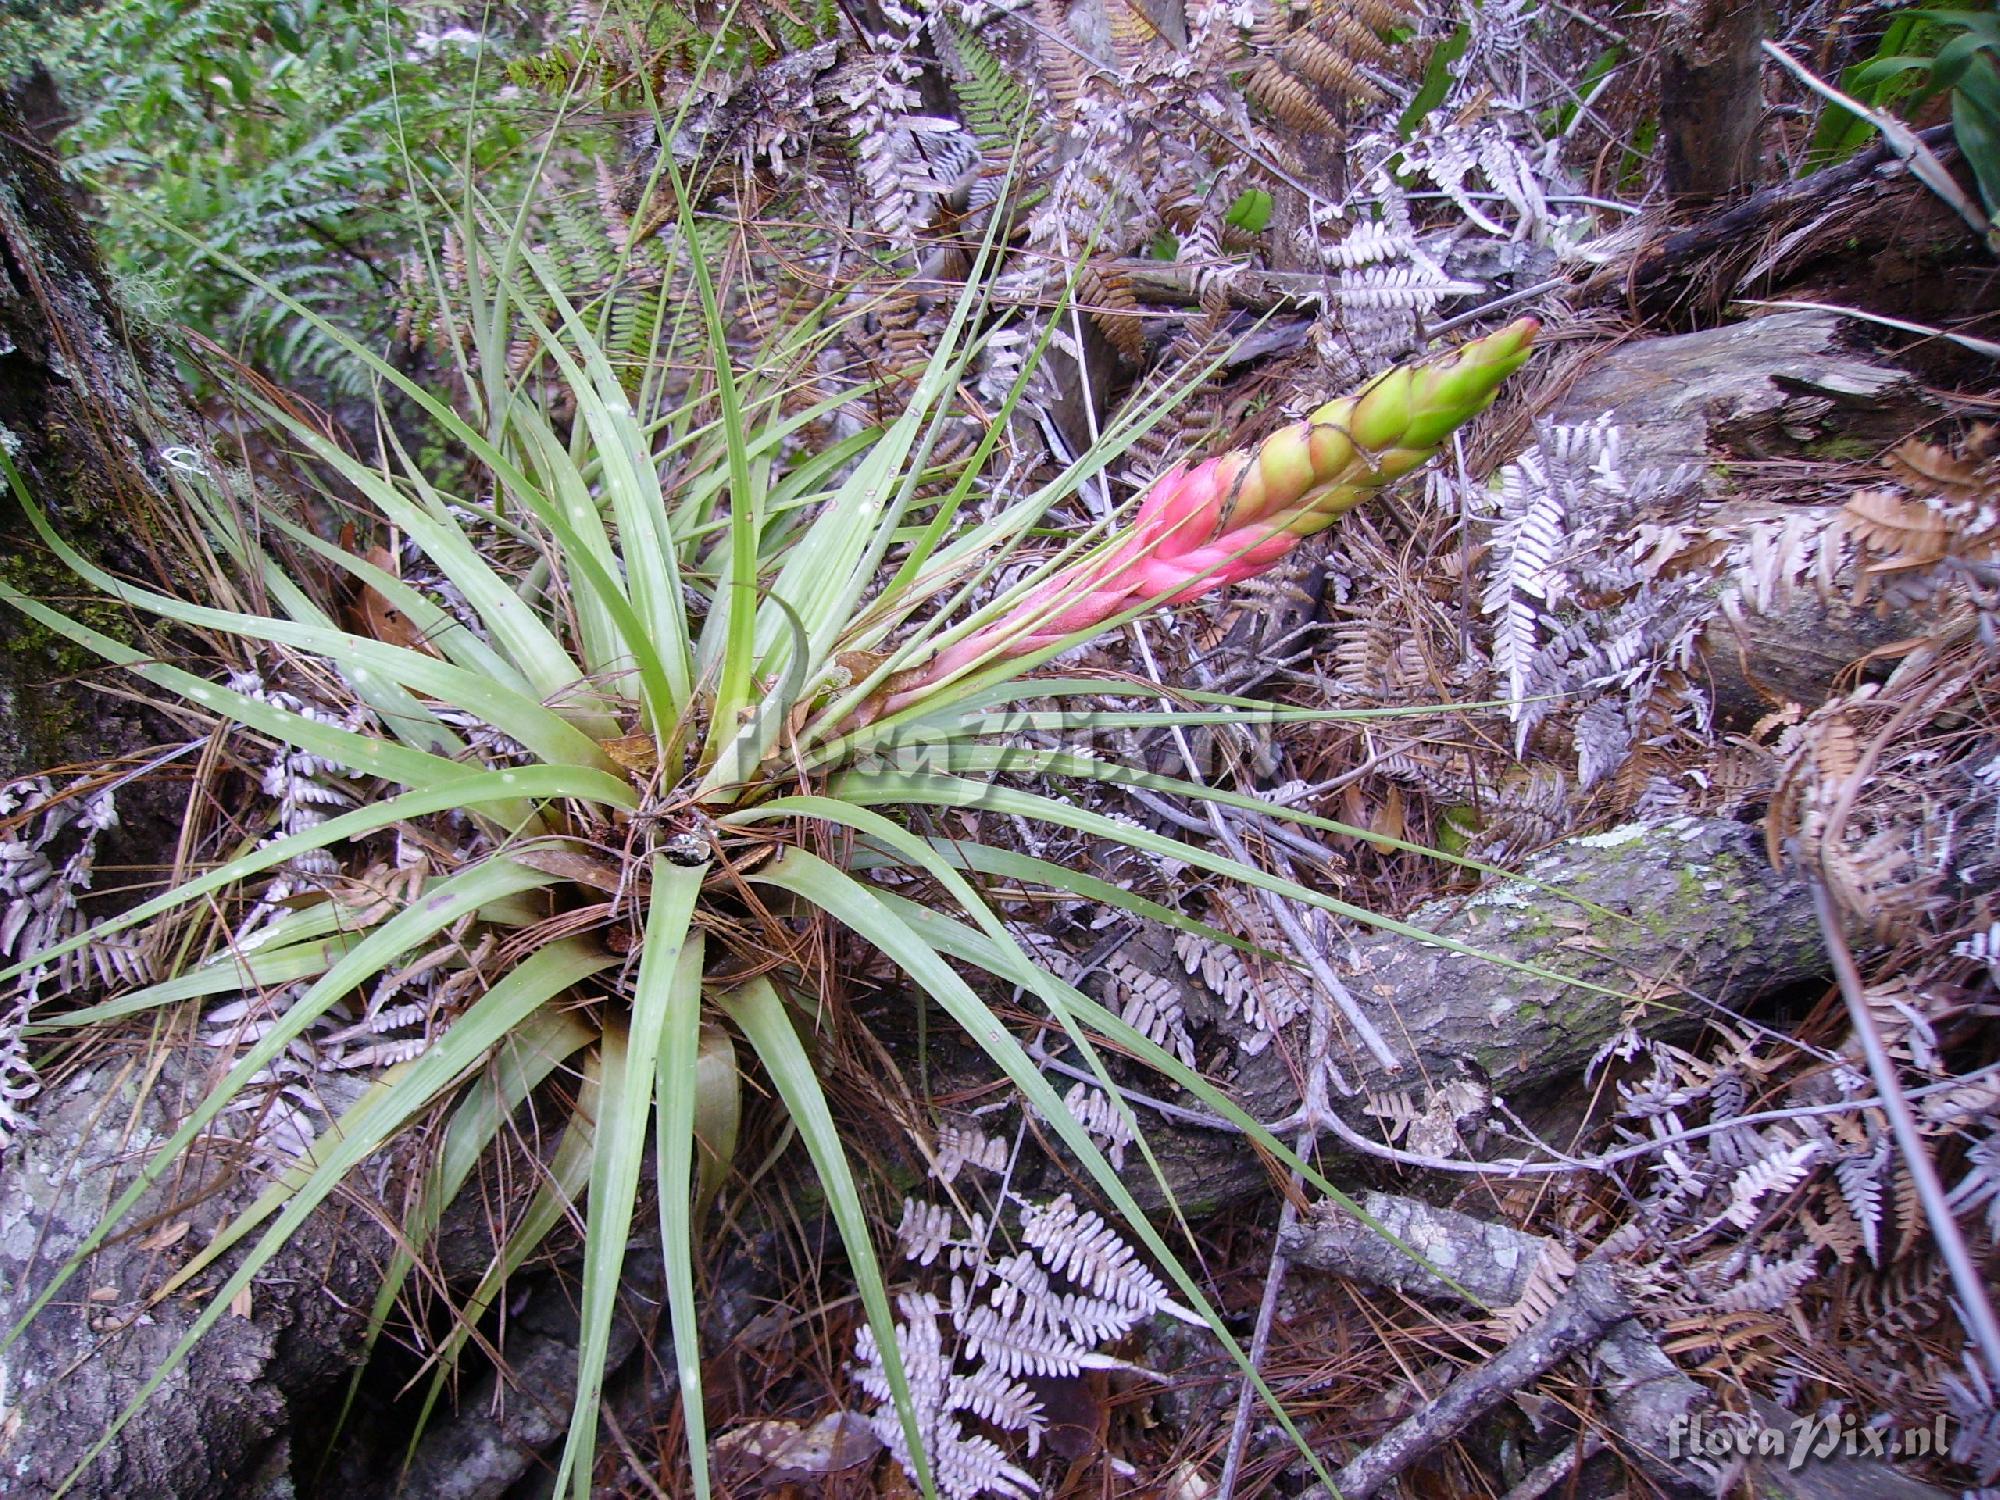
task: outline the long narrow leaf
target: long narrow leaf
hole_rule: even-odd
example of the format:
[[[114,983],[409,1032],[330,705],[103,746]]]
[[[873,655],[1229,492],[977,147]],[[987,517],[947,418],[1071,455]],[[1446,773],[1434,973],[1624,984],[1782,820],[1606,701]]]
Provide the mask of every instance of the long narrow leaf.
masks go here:
[[[650,905],[633,1000],[630,1029],[624,1047],[613,1050],[607,1033],[605,1081],[593,1155],[586,1224],[576,1392],[570,1428],[551,1491],[558,1496],[573,1485],[576,1500],[589,1500],[600,1395],[605,1381],[612,1325],[645,1147],[658,1056],[683,952],[692,948],[699,963],[700,936],[690,925],[706,869],[654,859]]]
[[[163,1361],[54,1493],[64,1494],[161,1386],[260,1271],[354,1167],[383,1146],[396,1130],[510,1029],[584,971],[579,965],[597,956],[552,944],[514,970],[475,1004],[436,1048],[409,1066],[400,1088],[378,1083],[344,1118],[345,1132],[329,1146],[269,1228]],[[101,1242],[102,1225],[78,1252],[79,1258]],[[169,1162],[186,1143],[178,1137],[169,1146]],[[220,1089],[198,1109],[196,1117],[216,1104]],[[121,1216],[115,1207],[110,1222]]]
[[[1541,981],[1623,1000],[1635,998],[1625,992],[1483,950],[1345,902],[1206,849],[1121,823],[1075,805],[1015,789],[943,776],[850,773],[837,779],[833,790],[841,797],[863,805],[926,805],[979,808],[1006,816],[1019,816],[1112,840],[1141,851],[1172,859],[1375,928],[1527,975]]]
[[[420,789],[466,778],[472,771],[457,762],[369,735],[347,730],[269,705],[175,667],[149,660],[144,654],[31,599],[0,580],[0,603],[5,603],[110,662],[196,705],[306,750],[347,769]]]
[[[541,1183],[474,1290],[456,1310],[454,1325],[430,1357],[434,1368],[415,1421],[405,1465],[414,1454],[463,1348],[510,1280],[560,1221],[581,1221],[576,1208],[585,1195],[596,1145],[596,1121],[600,1112],[607,1051],[622,1046],[622,1038],[610,1049],[602,1046],[587,1053],[580,1064],[581,1077],[575,1105]]]
[[[499,1137],[518,1108],[562,1062],[592,1042],[596,1033],[574,1010],[545,1006],[512,1032],[497,1049],[493,1060],[454,1109],[442,1143],[430,1162],[415,1208],[404,1222],[360,1340],[361,1352],[333,1429],[342,1430],[360,1389],[373,1351],[408,1278],[419,1263],[418,1250],[435,1234],[447,1207],[455,1199],[488,1147]]]
[[[16,491],[24,510],[45,541],[76,574],[121,601],[182,624],[302,649],[342,664],[357,690],[376,675],[390,682],[418,689],[474,714],[551,763],[586,765],[609,771],[616,765],[599,745],[546,707],[484,676],[425,653],[332,628],[195,605],[125,583],[90,562],[60,539],[24,489]]]
[[[390,1068],[311,1145],[305,1158],[274,1181],[153,1295],[157,1302],[198,1275],[263,1220],[299,1194],[335,1158],[357,1161],[386,1143],[398,1128],[461,1074],[480,1064],[491,1049],[538,1007],[586,977],[610,965],[612,958],[577,939],[547,943],[483,994],[419,1058]],[[448,1169],[465,1159],[463,1149]]]
[[[1180,1289],[1187,1302],[1215,1330],[1326,1485],[1333,1483],[1199,1287],[1147,1219],[1120,1177],[1012,1035],[941,955],[870,891],[837,868],[796,847],[751,880],[789,891],[823,910],[881,950],[947,1011],[960,1028],[1012,1081],[1035,1112],[1050,1125]]]
[[[879,897],[939,952],[971,964],[1046,1001],[1053,996],[1111,1044],[1171,1080],[1269,1154],[1402,1253],[1454,1289],[1471,1306],[1483,1308],[1485,1304],[1417,1250],[1396,1236],[1270,1129],[1250,1115],[1213,1082],[1082,991],[1025,958],[1018,948],[994,943],[989,937],[942,913],[888,892],[878,892]]]
[[[697,1500],[707,1500],[710,1484],[694,1273],[694,1236],[698,1227],[690,1212],[702,1097],[702,943],[692,939],[683,946],[671,971],[657,966],[650,981],[665,988],[660,1000],[661,1039],[656,1070],[656,1142],[659,1217],[666,1289],[691,1472]],[[635,1019],[649,1008],[643,995],[635,1008]]]
[[[744,1034],[759,1057],[817,1171],[847,1254],[898,1410],[906,1445],[918,1469],[918,1480],[925,1496],[933,1500],[936,1494],[899,1349],[885,1283],[874,1249],[873,1230],[847,1161],[846,1152],[817,1077],[779,997],[768,980],[760,977],[718,998],[718,1003]]]
[[[508,771],[471,772],[460,767],[461,777],[441,786],[407,792],[361,808],[262,846],[38,953],[31,959],[0,970],[0,984],[16,978],[33,966],[42,965],[316,849],[359,838],[410,819],[489,803],[522,804],[531,799],[566,797],[628,811],[637,809],[637,797],[629,783],[588,768],[530,766]]]
[[[138,1202],[241,1091],[316,1019],[403,953],[492,901],[549,884],[552,877],[496,858],[432,884],[422,898],[363,939],[301,997],[241,1058],[150,1158],[137,1177],[111,1205],[101,1220],[0,1342],[0,1348],[9,1347],[106,1240]]]

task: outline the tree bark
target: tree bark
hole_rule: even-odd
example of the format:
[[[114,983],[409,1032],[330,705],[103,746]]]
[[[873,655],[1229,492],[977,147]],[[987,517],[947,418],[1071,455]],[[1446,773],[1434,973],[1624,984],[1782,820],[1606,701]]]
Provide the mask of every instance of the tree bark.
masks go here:
[[[171,550],[159,537],[159,453],[194,431],[171,359],[123,314],[55,165],[17,114],[12,98],[0,92],[0,444],[32,498],[69,544],[111,571],[150,579],[167,575]],[[0,784],[43,770],[136,755],[172,735],[166,720],[119,691],[124,685],[90,653],[7,607],[0,608]],[[140,645],[138,629],[123,610],[95,601],[77,606],[78,580],[40,542],[12,486],[0,481],[0,578],[30,597],[57,602],[109,635]],[[175,791],[138,785],[119,793],[124,828],[106,862],[149,864],[169,847],[179,813]]]
[[[1391,932],[1363,936],[1336,966],[1362,1012],[1389,1042],[1401,1069],[1389,1073],[1356,1046],[1339,1046],[1334,1061],[1357,1092],[1335,1106],[1359,1131],[1379,1133],[1379,1123],[1358,1114],[1368,1093],[1424,1092],[1466,1078],[1516,1103],[1574,1075],[1629,1023],[1648,1036],[1685,1037],[1702,1027],[1717,1001],[1736,1005],[1826,975],[1827,964],[1809,894],[1801,882],[1770,868],[1759,831],[1727,819],[1676,818],[1564,841],[1529,862],[1519,878],[1492,882],[1474,896],[1429,902],[1408,915],[1409,924],[1472,950],[1548,972],[1551,979]],[[1178,1200],[1192,1213],[1268,1188],[1267,1170],[1247,1141],[1233,1131],[1141,1117]],[[1251,1116],[1265,1122],[1282,1121],[1297,1109],[1307,1023],[1302,1018],[1267,1049],[1211,1071]],[[1165,940],[1147,936],[1127,946],[1128,956],[1159,975],[1182,973]],[[1237,1027],[1196,980],[1183,979],[1184,1009]],[[1134,1193],[1158,1193],[1148,1176],[1133,1174]]]
[[[1760,83],[1765,16],[1761,0],[1681,0],[1669,8],[1669,46],[1662,67],[1661,116],[1667,190],[1680,200],[1697,202],[1715,199],[1753,184],[1762,158],[1758,139],[1763,109]]]
[[[0,442],[29,495],[68,543],[110,570],[151,580],[164,574],[171,551],[160,539],[162,450],[197,439],[172,360],[122,313],[87,233],[52,163],[5,94],[0,94]],[[68,1492],[76,1496],[198,1497],[290,1494],[282,1453],[295,1401],[322,1393],[338,1373],[368,1257],[331,1213],[312,1223],[255,1289],[248,1317],[231,1312]],[[127,1222],[134,1227],[100,1251],[0,1354],[0,1494],[19,1500],[52,1494],[149,1380],[200,1311],[193,1294],[148,1307],[146,1297],[261,1185],[226,1143],[168,1176]],[[0,1158],[0,1341],[4,1339],[210,1082],[214,1058],[194,1049],[98,1054],[51,1083],[29,1107],[30,1128]],[[0,785],[26,774],[144,755],[178,733],[166,718],[123,694],[123,675],[9,607],[0,607]],[[155,654],[127,612],[94,599],[42,544],[12,486],[0,481],[0,580]],[[171,857],[184,786],[152,775],[118,789],[121,825],[104,863],[157,867]],[[260,1465],[276,1477],[260,1490]]]

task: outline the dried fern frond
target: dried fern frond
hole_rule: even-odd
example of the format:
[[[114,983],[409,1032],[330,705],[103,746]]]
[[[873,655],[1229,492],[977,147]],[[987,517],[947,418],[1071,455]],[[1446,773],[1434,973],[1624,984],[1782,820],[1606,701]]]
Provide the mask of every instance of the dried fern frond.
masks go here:
[[[1164,1285],[1139,1260],[1132,1248],[1093,1211],[1080,1209],[1067,1193],[1044,1205],[1031,1205],[1022,1215],[1023,1239],[1054,1273],[1065,1275],[1093,1294],[1125,1308],[1147,1313],[1163,1311],[1197,1324],[1203,1321],[1171,1301]]]
[[[1076,292],[1078,304],[1111,344],[1134,366],[1143,363],[1145,356],[1144,330],[1138,301],[1133,292],[1129,276],[1117,269],[1110,257],[1098,256],[1085,263],[1078,273]]]
[[[1180,996],[1180,986],[1174,979],[1146,970],[1120,952],[1106,962],[1105,971],[1110,982],[1110,997],[1122,1020],[1156,1044],[1171,1051],[1187,1066],[1194,1066],[1194,1050]]]
[[[1239,950],[1193,933],[1180,933],[1175,940],[1175,952],[1189,974],[1198,976],[1227,1010],[1240,1016],[1250,1029],[1240,1040],[1244,1051],[1253,1055],[1263,1050],[1274,1036],[1307,1010],[1312,998],[1311,980],[1301,972],[1276,963],[1254,960]],[[1211,892],[1211,924],[1270,951],[1285,952],[1286,938],[1266,907],[1254,896],[1232,898]],[[1310,932],[1315,928],[1317,912],[1298,913]]]
[[[1794,1303],[1803,1287],[1815,1277],[1819,1258],[1818,1247],[1807,1246],[1794,1255],[1767,1264],[1762,1255],[1752,1255],[1748,1264],[1732,1283],[1712,1291],[1707,1299],[1718,1311],[1748,1313],[1781,1311]]]
[[[1204,1327],[1204,1321],[1175,1304],[1130,1246],[1094,1212],[1079,1209],[1067,1194],[1049,1204],[1009,1194],[1000,1207],[1016,1209],[1022,1250],[1002,1254],[990,1247],[1005,1225],[976,1215],[963,1232],[952,1209],[906,1198],[897,1240],[907,1262],[936,1271],[897,1296],[896,1338],[910,1386],[919,1431],[940,1493],[963,1497],[1026,1497],[1036,1492],[1003,1443],[983,1434],[968,1434],[960,1418],[976,1419],[1035,1455],[1046,1421],[1042,1400],[1028,1382],[1123,1366],[1103,1348],[1123,1338],[1144,1319],[1161,1312]],[[907,1472],[914,1472],[874,1334],[865,1326],[856,1335],[854,1380],[877,1404],[869,1423]],[[1005,1165],[1005,1153],[977,1131],[948,1125],[940,1134],[938,1176],[953,1175],[973,1156],[995,1170]],[[926,1286],[949,1272],[943,1298]]]
[[[81,903],[93,884],[99,841],[119,821],[113,787],[80,784],[60,793],[47,777],[33,777],[0,786],[0,959],[31,965],[24,974],[0,994],[0,1149],[24,1123],[19,1107],[39,1091],[39,1080],[29,1057],[25,1031],[46,988],[62,994],[92,983],[118,988],[142,984],[154,976],[153,955],[136,935],[115,936],[57,961],[34,964],[37,955],[82,931],[86,924]]]
[[[1331,112],[1315,95],[1308,81],[1290,72],[1275,58],[1264,58],[1244,85],[1245,95],[1268,111],[1274,118],[1291,129],[1310,134],[1331,134],[1338,130],[1338,122]]]
[[[1975,432],[1958,453],[1911,439],[1896,449],[1887,462],[1902,484],[1859,489],[1847,502],[1842,516],[1858,551],[1857,593],[1877,592],[1890,603],[1909,603],[1931,599],[1948,590],[1957,590],[1974,606],[1986,644],[2000,643],[2000,457],[1993,456],[1994,434],[1983,428]]]
[[[1760,1203],[1768,1196],[1790,1192],[1804,1180],[1821,1153],[1820,1142],[1810,1139],[1791,1146],[1779,1148],[1742,1169],[1730,1183],[1728,1204],[1722,1216],[1742,1230],[1750,1228],[1758,1216]]]
[[[1496,1311],[1487,1322],[1488,1333],[1505,1342],[1511,1342],[1547,1317],[1564,1294],[1577,1269],[1574,1257],[1555,1241],[1543,1240],[1543,1248],[1514,1303]]]
[[[1058,131],[1066,130],[1074,119],[1084,90],[1083,48],[1077,42],[1070,28],[1065,7],[1054,0],[1033,0],[1039,77],[1053,108],[1053,123]]]
[[[1133,1127],[1128,1117],[1103,1090],[1093,1085],[1078,1082],[1065,1094],[1063,1106],[1105,1150],[1106,1156],[1116,1170],[1123,1170],[1127,1148],[1134,1139]]]
[[[988,1173],[998,1173],[1007,1170],[1008,1150],[1004,1140],[989,1137],[976,1128],[947,1124],[940,1127],[934,1173],[940,1182],[951,1184],[966,1166]]]
[[[1418,15],[1418,7],[1414,0],[1315,0],[1315,10],[1338,11],[1379,34],[1410,22]]]
[[[1372,63],[1387,61],[1388,48],[1365,27],[1336,33],[1338,41],[1312,31],[1298,31],[1287,39],[1278,56],[1283,68],[1330,94],[1356,104],[1369,105],[1385,102],[1387,95],[1358,69],[1357,57]],[[1366,38],[1373,47],[1357,46],[1357,38]],[[1253,95],[1270,107],[1269,99]]]

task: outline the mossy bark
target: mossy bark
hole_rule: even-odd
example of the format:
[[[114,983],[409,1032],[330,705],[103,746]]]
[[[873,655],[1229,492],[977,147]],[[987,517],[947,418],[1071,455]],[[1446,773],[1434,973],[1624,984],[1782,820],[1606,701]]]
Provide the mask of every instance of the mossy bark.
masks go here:
[[[172,553],[159,542],[162,453],[196,433],[171,360],[123,316],[86,228],[46,154],[0,93],[0,443],[30,497],[67,541],[110,571],[151,581],[173,571]],[[341,1372],[369,1262],[333,1214],[311,1223],[254,1291],[247,1317],[232,1309],[67,1491],[71,1496],[289,1496],[283,1452],[301,1398],[320,1399]],[[117,1237],[77,1272],[46,1308],[0,1351],[0,1494],[24,1500],[54,1493],[159,1368],[203,1305],[197,1293],[147,1305],[164,1278],[261,1184],[221,1142],[213,1152],[167,1175]],[[98,1223],[104,1210],[214,1080],[215,1056],[196,1046],[150,1055],[101,1053],[51,1084],[29,1107],[29,1124],[0,1161],[0,1339],[4,1339]],[[130,681],[66,639],[0,604],[0,781],[129,756],[133,765],[189,732],[119,690]],[[145,638],[126,610],[94,598],[41,542],[11,484],[0,483],[0,580],[155,656],[172,645]],[[159,867],[171,859],[186,783],[143,777],[118,789],[121,824],[106,864]]]
[[[48,156],[20,121],[9,98],[0,94],[0,443],[34,501],[69,542],[111,570],[148,578],[160,575],[164,559],[156,535],[158,453],[192,430],[172,363],[121,313],[90,238]],[[103,691],[111,676],[89,653],[9,609],[0,628],[0,783],[29,773],[137,751],[161,739],[165,725],[129,701]],[[0,579],[32,597],[56,602],[111,635],[134,640],[134,627],[121,611],[100,602],[78,604],[79,583],[40,542],[11,485],[0,484]]]
[[[1520,1107],[1551,1086],[1568,1082],[1628,1025],[1651,1037],[1689,1036],[1722,1010],[1821,977],[1828,967],[1808,891],[1802,883],[1769,866],[1758,831],[1725,819],[1677,818],[1564,841],[1530,862],[1519,877],[1491,882],[1474,896],[1430,902],[1408,915],[1408,924],[1458,945],[1459,952],[1387,931],[1358,939],[1337,966],[1357,1004],[1387,1041],[1401,1068],[1391,1073],[1350,1042],[1337,1043],[1334,1063],[1359,1093],[1334,1105],[1365,1133],[1379,1134],[1379,1124],[1356,1113],[1366,1094],[1409,1090],[1422,1109],[1428,1088],[1469,1077]],[[1212,1206],[1266,1187],[1265,1170],[1246,1140],[1231,1133],[1143,1121],[1184,1208]],[[1253,1118],[1277,1122],[1296,1111],[1307,1026],[1302,1018],[1264,1052],[1240,1055],[1232,1073],[1220,1078]],[[1188,1008],[1215,1009],[1190,981]],[[1164,951],[1149,967],[1164,974],[1179,967]]]

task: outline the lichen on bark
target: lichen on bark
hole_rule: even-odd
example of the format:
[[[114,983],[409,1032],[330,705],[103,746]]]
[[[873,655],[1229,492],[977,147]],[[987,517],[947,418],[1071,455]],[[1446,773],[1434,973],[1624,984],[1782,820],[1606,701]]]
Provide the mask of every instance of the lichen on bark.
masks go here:
[[[31,495],[70,543],[112,570],[149,576],[160,567],[152,516],[161,488],[151,476],[154,433],[178,441],[193,429],[172,364],[155,344],[124,317],[64,185],[5,95],[0,93],[0,441]],[[0,780],[137,749],[158,738],[160,725],[127,701],[98,690],[96,660],[58,635],[9,611],[0,661]],[[123,611],[102,603],[77,603],[75,580],[37,539],[10,485],[0,484],[0,578],[31,597],[55,600],[115,638],[134,640],[134,627]]]

